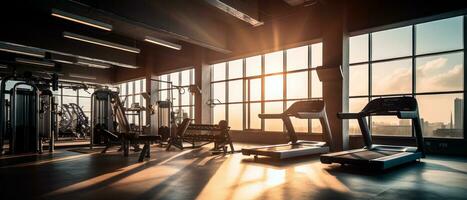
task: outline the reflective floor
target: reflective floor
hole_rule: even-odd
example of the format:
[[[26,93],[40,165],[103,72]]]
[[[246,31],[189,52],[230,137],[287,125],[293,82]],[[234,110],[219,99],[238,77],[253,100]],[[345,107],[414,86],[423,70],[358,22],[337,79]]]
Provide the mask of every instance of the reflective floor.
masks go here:
[[[441,156],[431,156],[420,163],[414,163],[382,173],[370,172],[353,168],[343,168],[338,165],[324,165],[319,162],[319,157],[309,157],[279,161],[263,158],[254,161],[252,157],[245,157],[239,153],[231,155],[211,155],[208,147],[199,149],[165,151],[161,148],[154,147],[151,160],[137,164],[138,154],[133,154],[128,157],[122,157],[120,153],[115,151],[105,154],[99,154],[97,150],[77,149],[71,150],[56,150],[55,154],[29,155],[0,158],[0,199],[154,199],[313,199],[458,199],[467,199],[467,158],[457,158]]]

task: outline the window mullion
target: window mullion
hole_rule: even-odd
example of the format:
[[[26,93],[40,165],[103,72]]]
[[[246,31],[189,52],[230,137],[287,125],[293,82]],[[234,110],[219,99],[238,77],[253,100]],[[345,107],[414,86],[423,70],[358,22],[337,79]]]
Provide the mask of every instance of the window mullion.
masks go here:
[[[369,82],[368,89],[368,102],[372,101],[371,100],[372,92],[372,55],[372,33],[369,33],[368,40],[368,78],[369,76],[368,84]],[[371,123],[372,125],[372,119],[370,115],[368,118],[368,122],[370,131],[370,134],[372,129]]]
[[[412,63],[412,96],[415,97],[416,89],[416,26],[414,25],[412,25]],[[413,125],[412,128],[412,134],[411,132],[412,137],[415,137],[415,129]]]

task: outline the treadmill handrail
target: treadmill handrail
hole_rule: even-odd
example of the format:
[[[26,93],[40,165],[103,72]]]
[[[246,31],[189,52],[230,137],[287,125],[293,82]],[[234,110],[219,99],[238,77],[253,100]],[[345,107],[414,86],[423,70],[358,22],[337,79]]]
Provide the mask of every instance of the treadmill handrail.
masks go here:
[[[281,114],[258,114],[258,117],[262,119],[282,119],[284,115],[285,114],[279,113]]]
[[[321,113],[307,112],[297,112],[295,116],[296,118],[303,119],[320,119],[318,118],[322,117],[322,114]]]
[[[337,117],[341,119],[357,119],[361,117],[362,115],[362,113],[361,112],[357,113],[345,113],[339,112],[338,114],[337,112]]]
[[[397,118],[404,119],[416,119],[420,116],[418,116],[418,111],[399,111],[397,116],[399,117]]]

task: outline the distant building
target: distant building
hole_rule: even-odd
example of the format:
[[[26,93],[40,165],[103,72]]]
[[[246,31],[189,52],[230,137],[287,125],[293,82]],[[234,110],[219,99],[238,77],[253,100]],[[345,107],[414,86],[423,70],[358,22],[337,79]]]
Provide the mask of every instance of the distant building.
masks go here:
[[[438,137],[447,138],[445,137],[454,138],[459,138],[463,137],[463,130],[461,129],[437,129],[433,132],[434,136],[433,134],[434,137]]]
[[[464,104],[464,100],[459,98],[456,98],[454,101],[454,125],[455,129],[462,129],[463,127],[463,116]]]
[[[411,126],[411,120],[404,119],[400,119],[399,121],[399,125],[402,126]]]

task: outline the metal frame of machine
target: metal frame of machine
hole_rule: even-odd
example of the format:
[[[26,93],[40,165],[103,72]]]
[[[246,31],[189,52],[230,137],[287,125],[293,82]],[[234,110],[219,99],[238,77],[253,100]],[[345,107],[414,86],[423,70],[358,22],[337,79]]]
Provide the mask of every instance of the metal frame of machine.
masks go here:
[[[256,158],[258,155],[271,157],[277,159],[282,159],[307,155],[324,153],[328,153],[332,144],[332,137],[326,113],[325,104],[323,100],[309,100],[307,101],[299,101],[292,104],[285,112],[278,114],[259,114],[259,117],[263,119],[281,119],[285,125],[290,142],[287,144],[270,145],[250,148],[242,148],[242,155],[255,155]],[[304,141],[298,140],[295,130],[289,117],[295,117],[301,119],[319,119],[323,130],[323,141]]]
[[[4,139],[9,139],[9,154],[24,153],[41,153],[43,149],[43,140],[49,140],[49,151],[54,151],[54,136],[57,131],[57,120],[56,116],[57,110],[56,100],[50,90],[51,86],[54,90],[58,90],[58,76],[54,73],[50,79],[35,77],[28,71],[23,74],[13,74],[2,78],[0,93],[0,155],[3,154]],[[9,81],[16,81],[11,89],[7,90],[6,86]]]
[[[419,115],[417,102],[414,97],[392,97],[390,98],[381,98],[370,101],[360,113],[338,113],[338,117],[342,119],[357,119],[361,130],[365,146],[361,149],[331,153],[329,154],[321,155],[321,162],[327,164],[335,163],[356,165],[378,170],[383,170],[406,163],[415,161],[425,157],[423,137]],[[413,129],[415,132],[417,147],[404,146],[382,145],[373,144],[370,131],[367,124],[366,117],[370,116],[396,116],[400,119],[411,119],[412,121]]]

